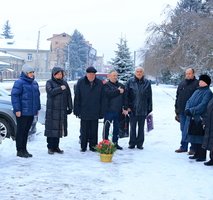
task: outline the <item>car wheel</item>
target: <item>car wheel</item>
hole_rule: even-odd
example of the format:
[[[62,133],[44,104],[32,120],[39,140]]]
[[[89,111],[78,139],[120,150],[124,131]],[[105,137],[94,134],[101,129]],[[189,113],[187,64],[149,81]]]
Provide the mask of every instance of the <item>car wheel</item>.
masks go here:
[[[4,119],[0,118],[0,135],[2,138],[6,138],[4,137],[9,136],[10,132],[10,126],[8,122]]]

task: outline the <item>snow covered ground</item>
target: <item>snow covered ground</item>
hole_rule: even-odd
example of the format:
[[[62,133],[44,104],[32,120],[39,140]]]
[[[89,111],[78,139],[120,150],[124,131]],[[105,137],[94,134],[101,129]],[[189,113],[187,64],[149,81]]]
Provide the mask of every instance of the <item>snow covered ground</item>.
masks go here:
[[[51,155],[47,154],[46,139],[43,135],[44,130],[44,126],[38,123],[37,127],[39,133],[28,142],[28,151],[33,154],[33,158],[27,159],[16,157],[15,142],[6,138],[0,146],[0,200],[22,200],[47,199],[62,200],[66,199],[87,200],[133,200],[137,199],[142,200],[201,200],[213,200],[213,167],[207,167],[200,163],[188,159],[187,153],[179,154],[173,152],[179,147],[180,137],[179,125],[174,119],[174,101],[176,88],[171,86],[153,86],[154,120],[154,130],[145,134],[144,150],[133,149],[133,150],[128,149],[128,138],[120,139],[119,143],[125,150],[115,152],[112,163],[104,163],[100,162],[98,153],[88,151],[84,153],[80,152],[80,147],[78,142],[79,130],[79,119],[72,115],[69,116],[69,136],[65,138],[61,139],[60,147],[66,152],[62,155],[55,154]],[[99,135],[101,138],[101,130],[104,124],[100,123],[99,130]],[[45,101],[45,95],[42,95],[42,100]]]

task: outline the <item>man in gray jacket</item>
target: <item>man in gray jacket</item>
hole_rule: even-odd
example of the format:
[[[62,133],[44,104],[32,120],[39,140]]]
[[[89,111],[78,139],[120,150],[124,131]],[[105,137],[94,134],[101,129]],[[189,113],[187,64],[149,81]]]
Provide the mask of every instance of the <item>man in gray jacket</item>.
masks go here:
[[[145,78],[144,77],[144,69],[141,67],[137,67],[135,70],[135,75],[134,77],[129,79],[126,84],[127,102],[128,110],[130,114],[130,135],[129,148],[131,149],[135,148],[136,145],[138,149],[143,149],[144,137],[144,128],[145,120],[148,114],[152,112],[152,92],[151,85],[150,81]],[[136,128],[138,124],[138,132],[136,135]]]

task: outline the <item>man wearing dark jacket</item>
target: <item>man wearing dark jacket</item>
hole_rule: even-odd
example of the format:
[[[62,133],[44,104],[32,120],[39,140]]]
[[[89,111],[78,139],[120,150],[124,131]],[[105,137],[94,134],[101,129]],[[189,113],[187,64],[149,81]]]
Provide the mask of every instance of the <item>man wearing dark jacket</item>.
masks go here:
[[[143,149],[144,137],[144,128],[145,120],[148,114],[152,112],[152,91],[150,81],[144,78],[144,69],[141,67],[137,67],[135,71],[135,76],[127,81],[126,86],[128,111],[130,112],[130,135],[129,148],[131,149],[135,148],[136,145],[138,149]],[[138,133],[136,136],[136,129],[138,123]]]
[[[116,146],[117,149],[122,150],[122,146],[121,148],[118,144],[119,125],[120,117],[120,116],[124,107],[124,85],[118,82],[118,74],[116,70],[112,70],[109,74],[109,81],[104,85],[104,89],[106,100],[106,111],[104,117],[104,131],[103,129],[104,135],[104,139],[108,140],[110,123],[113,121],[113,134],[112,141]]]
[[[93,67],[88,67],[86,70],[86,76],[78,80],[75,91],[74,104],[74,114],[81,119],[80,129],[81,135],[81,151],[84,152],[87,150],[87,144],[89,140],[89,147],[91,151],[95,151],[95,148],[93,148],[97,145],[98,139],[98,119],[103,118],[103,84],[101,80],[97,79],[95,73],[97,72],[95,68]]]
[[[188,100],[192,95],[197,88],[198,88],[199,82],[195,77],[195,74],[194,69],[190,68],[188,68],[185,72],[185,80],[182,81],[179,85],[177,89],[175,105],[176,120],[180,122],[180,128],[182,133],[181,144],[180,148],[174,151],[177,153],[187,152],[188,150],[187,134],[184,127],[186,122],[186,116],[184,112],[185,110],[186,103]],[[193,154],[194,150],[193,149],[193,144],[190,148],[189,155]]]

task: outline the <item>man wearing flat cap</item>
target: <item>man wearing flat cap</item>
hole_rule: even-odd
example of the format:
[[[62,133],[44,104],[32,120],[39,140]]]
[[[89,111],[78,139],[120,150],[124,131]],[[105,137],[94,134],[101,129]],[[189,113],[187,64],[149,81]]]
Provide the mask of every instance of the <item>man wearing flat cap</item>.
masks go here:
[[[84,152],[87,150],[87,145],[89,141],[89,147],[91,151],[95,151],[95,146],[97,145],[98,141],[98,119],[103,118],[103,112],[104,108],[103,103],[103,85],[102,81],[96,78],[96,74],[97,70],[93,67],[88,67],[86,70],[86,76],[85,76],[78,80],[76,87],[74,101],[74,114],[81,119],[80,125],[81,139],[81,151]]]

